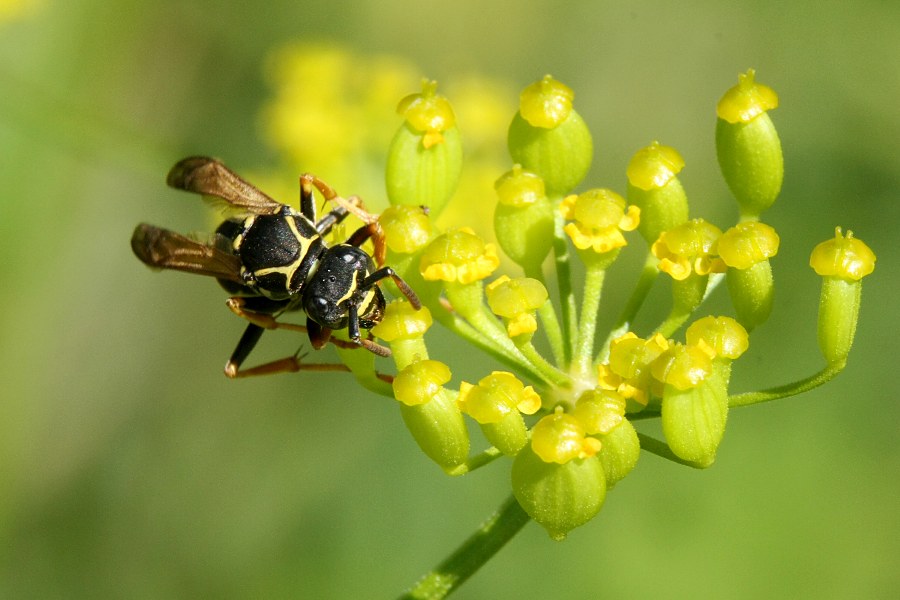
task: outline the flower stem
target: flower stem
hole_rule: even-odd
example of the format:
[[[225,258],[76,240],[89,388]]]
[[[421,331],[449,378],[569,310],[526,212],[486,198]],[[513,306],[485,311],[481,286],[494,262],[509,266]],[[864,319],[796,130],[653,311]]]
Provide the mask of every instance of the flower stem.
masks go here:
[[[487,465],[503,455],[500,450],[492,446],[480,453],[471,457],[464,463],[447,474],[456,476],[465,474],[471,472]]]
[[[579,324],[577,340],[573,362],[580,373],[585,376],[590,369],[595,339],[597,315],[599,309],[606,272],[606,268],[588,264],[586,273],[582,303],[581,321]]]
[[[640,442],[640,448],[660,457],[682,465],[694,468],[703,468],[696,464],[685,460],[675,455],[671,450],[666,443],[646,434],[638,432],[637,434]]]
[[[543,325],[543,330],[549,343],[556,365],[561,366],[565,364],[565,352],[562,334],[557,316],[552,302],[548,300],[537,310]]]
[[[495,339],[491,339],[485,336],[457,314],[444,310],[433,313],[436,319],[449,330],[465,341],[481,349],[501,362],[514,369],[518,369],[524,375],[536,381],[540,381],[549,384],[542,375],[521,353],[510,341],[508,346],[497,343],[497,339],[510,340],[505,334]]]
[[[563,327],[563,345],[565,352],[564,364],[568,364],[571,358],[577,325],[577,314],[576,301],[571,284],[570,252],[563,229],[565,220],[557,210],[555,215],[553,248],[556,268],[558,290],[560,298]],[[558,198],[554,200],[558,203]]]
[[[516,535],[529,520],[528,516],[522,509],[514,497],[510,496],[486,522],[455,551],[431,571],[422,577],[408,592],[401,596],[402,600],[434,600],[445,598],[463,583],[481,567],[512,538]]]
[[[729,407],[741,407],[766,402],[799,394],[815,388],[829,381],[842,371],[846,364],[845,360],[827,366],[820,372],[792,383],[756,392],[748,392],[729,396]]]
[[[532,365],[544,375],[546,381],[552,382],[554,385],[565,387],[571,385],[571,378],[565,373],[561,371],[552,365],[542,356],[536,350],[530,340],[524,340],[520,341],[514,340],[515,345],[526,358],[530,361]]]
[[[598,354],[595,364],[601,363],[608,359],[610,345],[612,341],[628,332],[637,314],[648,294],[659,273],[657,266],[658,260],[653,254],[648,252],[641,275],[635,288],[625,306],[620,316],[613,327]]]

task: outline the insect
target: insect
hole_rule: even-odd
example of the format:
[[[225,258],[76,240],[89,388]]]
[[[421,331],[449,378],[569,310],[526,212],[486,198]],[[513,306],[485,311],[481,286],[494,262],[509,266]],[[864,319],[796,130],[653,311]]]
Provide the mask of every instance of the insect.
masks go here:
[[[361,334],[382,321],[386,300],[377,283],[389,277],[416,310],[422,306],[412,289],[389,266],[383,266],[384,242],[374,216],[364,211],[358,198],[344,199],[317,177],[307,174],[300,177],[300,211],[274,200],[213,158],[188,157],[175,164],[167,176],[168,186],[224,201],[237,216],[226,219],[206,243],[150,224],[138,224],[130,242],[136,257],[149,266],[215,277],[231,295],[226,306],[249,323],[225,367],[225,374],[231,378],[301,369],[298,356],[243,370],[239,369],[266,329],[305,330],[313,347],[319,350],[330,341],[340,346],[362,347],[380,356],[390,356],[390,349]],[[351,213],[359,215],[365,224],[353,233],[345,243],[328,246],[322,238]],[[313,188],[336,206],[317,220]],[[306,327],[276,320],[284,312],[303,311],[306,315]],[[359,247],[371,237],[376,248],[374,258]],[[331,338],[332,331],[347,329],[350,342]]]

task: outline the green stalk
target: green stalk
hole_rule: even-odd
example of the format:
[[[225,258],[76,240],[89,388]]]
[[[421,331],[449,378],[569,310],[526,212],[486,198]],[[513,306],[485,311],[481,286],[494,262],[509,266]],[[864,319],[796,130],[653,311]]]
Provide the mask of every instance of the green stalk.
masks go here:
[[[846,360],[827,366],[821,371],[806,378],[784,385],[775,387],[765,390],[734,395],[729,397],[729,407],[743,407],[788,397],[811,390],[833,379],[846,365]]]
[[[640,277],[620,316],[613,327],[599,352],[595,361],[595,365],[607,360],[611,342],[629,331],[634,320],[649,292],[659,273],[657,266],[658,260],[653,254],[648,252]]]
[[[577,314],[576,299],[572,290],[571,281],[570,251],[563,228],[564,220],[561,214],[557,210],[555,214],[553,247],[555,260],[558,290],[560,298],[563,327],[563,347],[565,351],[565,359],[563,363],[568,364],[572,358],[574,340],[577,329]],[[560,198],[553,198],[554,203],[558,204]]]
[[[465,341],[477,347],[494,358],[535,381],[539,381],[551,386],[552,381],[547,381],[544,377],[521,353],[515,346],[510,343],[509,347],[496,343],[496,341],[485,336],[458,315],[450,311],[442,310],[432,314],[443,326]],[[501,339],[509,340],[508,336],[504,335]]]
[[[579,326],[573,361],[579,372],[584,376],[589,372],[594,348],[596,329],[597,316],[599,309],[606,272],[606,267],[586,262],[586,271],[584,289],[582,300],[581,320]]]
[[[565,373],[561,371],[552,365],[542,356],[537,351],[529,339],[523,339],[527,336],[521,336],[523,340],[513,340],[516,346],[535,368],[543,374],[545,379],[557,386],[567,387],[571,385],[571,378]]]
[[[637,434],[640,441],[641,449],[649,452],[667,460],[686,466],[693,468],[702,468],[693,463],[680,458],[674,454],[665,442],[656,439],[651,436],[638,432]]]
[[[461,546],[431,571],[423,576],[409,591],[400,597],[404,600],[439,600],[449,595],[479,569],[510,540],[519,532],[530,519],[520,506],[514,497],[510,496],[487,521],[480,526]]]
[[[561,367],[565,365],[565,355],[564,344],[560,326],[555,309],[552,302],[548,300],[537,311],[542,323],[544,333],[549,343],[556,365]]]

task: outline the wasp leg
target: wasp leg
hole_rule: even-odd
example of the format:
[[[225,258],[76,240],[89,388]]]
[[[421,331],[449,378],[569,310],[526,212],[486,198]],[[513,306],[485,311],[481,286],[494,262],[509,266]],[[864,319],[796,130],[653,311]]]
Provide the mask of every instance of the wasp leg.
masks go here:
[[[283,329],[305,333],[308,329],[303,326],[290,323],[278,322],[272,313],[283,307],[285,304],[260,297],[245,297],[237,296],[228,299],[225,304],[234,314],[263,329]]]
[[[346,365],[339,363],[302,363],[302,357],[298,354],[243,370],[239,370],[237,366],[230,370],[231,360],[226,366],[226,375],[231,378],[240,378],[285,373],[297,372],[302,370],[309,371],[334,371],[349,372],[350,370]]]
[[[390,349],[375,342],[370,339],[362,337],[359,322],[358,310],[356,306],[350,306],[348,312],[348,336],[353,343],[366,349],[378,356],[385,357],[390,357],[392,354]]]
[[[378,282],[384,279],[391,278],[416,311],[421,307],[421,303],[413,290],[391,267],[384,267],[377,270],[360,282],[360,289],[366,289],[370,288]]]
[[[377,216],[370,213],[363,208],[362,202],[358,197],[354,196],[348,199],[340,196],[337,193],[331,186],[312,174],[307,173],[300,176],[301,190],[310,188],[308,186],[315,186],[327,201],[333,202],[359,218],[365,223],[373,223],[377,221]],[[304,215],[309,216],[303,206],[304,202],[312,203],[311,190],[310,191],[309,197],[305,199],[301,196],[301,209]]]
[[[374,247],[374,258],[378,267],[385,264],[387,247],[385,241],[383,231],[379,223],[373,222],[362,226],[358,229],[347,239],[345,243],[359,247],[369,239],[372,239]]]

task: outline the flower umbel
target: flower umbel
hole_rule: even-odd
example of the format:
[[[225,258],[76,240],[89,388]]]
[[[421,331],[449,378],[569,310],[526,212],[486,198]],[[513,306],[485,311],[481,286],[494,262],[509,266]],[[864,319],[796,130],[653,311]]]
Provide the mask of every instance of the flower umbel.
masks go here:
[[[753,368],[742,360],[754,328],[763,325],[773,308],[776,279],[770,262],[783,242],[773,227],[758,220],[779,195],[784,172],[780,140],[768,113],[779,105],[776,92],[756,82],[752,68],[716,105],[716,153],[721,172],[741,211],[724,232],[703,218],[689,218],[688,196],[678,176],[687,165],[679,151],[655,141],[635,153],[625,169],[628,185],[625,197],[606,187],[580,187],[593,161],[593,136],[575,107],[575,91],[548,75],[524,88],[507,132],[508,161],[489,174],[494,185],[462,189],[447,212],[472,218],[467,226],[448,228],[434,218],[458,187],[464,158],[460,141],[467,122],[448,97],[438,94],[436,83],[425,80],[421,92],[403,97],[398,108],[403,117],[388,151],[385,183],[390,204],[373,227],[353,236],[352,243],[371,237],[389,256],[382,279],[399,274],[415,289],[424,307],[416,312],[408,302],[389,302],[365,327],[391,347],[396,375],[369,367],[369,387],[394,397],[403,420],[421,450],[448,474],[457,475],[494,463],[510,481],[514,498],[498,516],[520,525],[533,518],[557,541],[598,515],[612,486],[631,474],[642,449],[693,469],[711,466],[722,446],[730,409],[789,396],[827,382],[844,368],[855,334],[863,278],[874,271],[875,255],[863,242],[840,231],[814,249],[809,263],[823,279],[817,339],[827,365],[822,372],[770,390],[729,395],[732,368]],[[643,272],[609,331],[597,334],[607,315],[617,315],[602,292],[607,277],[635,251],[626,234],[636,229],[647,243]],[[666,316],[658,323],[647,323],[641,311],[657,279],[673,289]],[[726,281],[735,317],[707,315],[700,309],[722,280]],[[432,318],[466,344],[462,352],[432,341]],[[635,431],[635,420],[659,419],[665,441]],[[708,165],[691,165],[694,173],[708,172]],[[495,237],[478,235],[492,226]],[[374,287],[368,277],[355,285]]]

